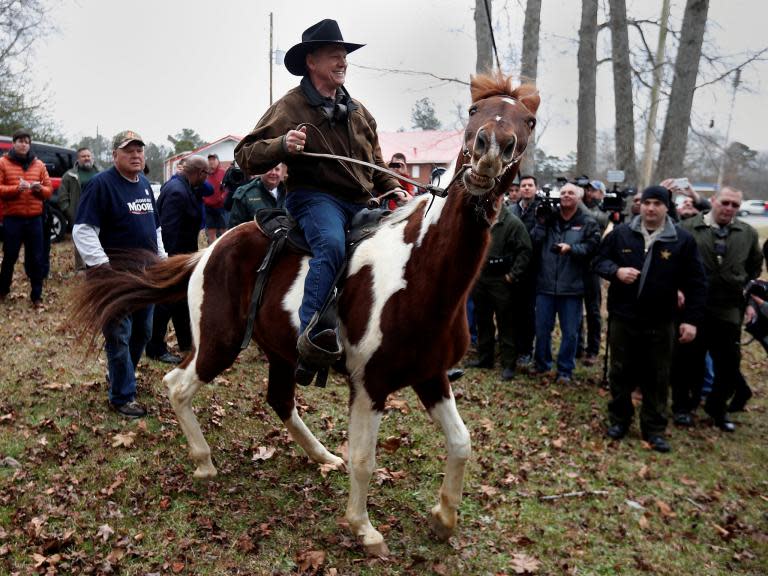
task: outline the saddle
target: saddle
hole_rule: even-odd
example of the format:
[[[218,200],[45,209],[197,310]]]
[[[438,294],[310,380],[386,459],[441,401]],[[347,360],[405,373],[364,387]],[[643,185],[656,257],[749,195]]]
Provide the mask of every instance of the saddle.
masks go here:
[[[296,370],[297,383],[308,386],[317,373],[316,386],[325,387],[328,373],[327,366],[338,362],[342,356],[342,347],[335,330],[337,314],[336,305],[342,286],[347,264],[358,245],[377,230],[382,219],[392,212],[387,208],[365,208],[354,216],[346,233],[346,261],[339,271],[334,281],[334,286],[324,304],[311,320],[307,330],[300,335],[297,347],[302,360]],[[258,270],[250,304],[245,334],[240,349],[246,349],[251,340],[254,322],[273,266],[284,250],[288,249],[296,253],[311,255],[311,250],[297,222],[282,208],[259,209],[255,217],[258,227],[270,240],[270,245]],[[319,333],[311,340],[306,334],[311,331]]]

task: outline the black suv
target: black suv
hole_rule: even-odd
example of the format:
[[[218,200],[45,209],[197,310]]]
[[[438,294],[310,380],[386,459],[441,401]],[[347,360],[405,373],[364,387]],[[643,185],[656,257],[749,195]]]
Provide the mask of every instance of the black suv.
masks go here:
[[[33,142],[31,148],[33,154],[45,164],[53,185],[53,195],[46,205],[46,226],[49,231],[51,242],[58,242],[64,239],[66,233],[70,230],[72,225],[58,203],[58,189],[64,174],[75,165],[76,157],[76,150],[51,144]],[[0,156],[6,154],[12,147],[12,138],[5,136],[0,136]],[[0,207],[0,240],[2,237],[2,213]]]

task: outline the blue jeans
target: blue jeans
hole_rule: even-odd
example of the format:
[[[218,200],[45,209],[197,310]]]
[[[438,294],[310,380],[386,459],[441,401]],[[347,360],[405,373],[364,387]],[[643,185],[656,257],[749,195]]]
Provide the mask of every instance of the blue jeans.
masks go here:
[[[557,296],[546,294],[537,294],[536,303],[536,328],[535,363],[538,371],[549,371],[552,366],[552,359],[551,344],[556,314],[559,320],[562,338],[557,358],[557,365],[558,375],[570,377],[575,366],[575,358],[578,336],[582,315],[582,296]]]
[[[31,217],[5,216],[3,222],[4,229],[3,260],[0,269],[0,294],[8,294],[11,285],[14,267],[17,262],[22,243],[25,249],[25,268],[31,282],[31,300],[36,301],[41,299],[43,284],[43,221],[41,216]]]
[[[304,331],[315,312],[319,311],[333,288],[336,275],[345,263],[346,251],[346,231],[353,216],[366,205],[346,202],[328,194],[313,190],[300,189],[291,191],[286,197],[285,207],[291,216],[298,222],[311,249],[313,256],[310,261],[308,274],[305,281],[303,298],[299,313],[300,321],[300,332]]]
[[[149,306],[125,317],[106,328],[103,332],[105,339],[105,349],[107,357],[109,378],[110,382],[109,401],[116,406],[123,405],[134,400],[136,395],[135,368],[140,359],[146,344],[150,338],[152,329],[153,306]]]

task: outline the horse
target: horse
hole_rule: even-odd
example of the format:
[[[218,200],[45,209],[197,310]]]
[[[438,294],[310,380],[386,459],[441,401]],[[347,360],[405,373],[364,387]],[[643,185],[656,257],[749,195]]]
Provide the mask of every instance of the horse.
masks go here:
[[[470,435],[459,414],[446,371],[463,357],[470,343],[465,306],[471,287],[484,262],[492,225],[501,206],[503,194],[516,175],[520,161],[534,126],[540,96],[532,85],[513,87],[511,79],[500,74],[473,76],[470,86],[472,101],[455,174],[443,197],[420,195],[384,218],[376,232],[360,243],[351,256],[338,306],[339,329],[345,352],[343,367],[349,382],[348,464],[350,483],[345,519],[369,555],[386,556],[390,553],[382,534],[372,526],[367,509],[368,486],[375,467],[376,440],[387,397],[399,389],[411,386],[432,419],[443,429],[447,453],[445,472],[436,503],[429,513],[430,526],[439,540],[447,540],[456,529],[466,463],[471,453]],[[234,363],[240,351],[257,271],[269,247],[269,241],[254,221],[228,231],[209,247],[194,254],[173,256],[140,270],[96,267],[76,291],[72,319],[93,338],[111,320],[148,304],[188,298],[194,346],[183,361],[163,378],[169,399],[188,442],[196,479],[216,476],[210,450],[190,405],[196,391]],[[271,271],[254,323],[252,337],[269,360],[267,402],[311,460],[328,468],[345,470],[345,461],[325,448],[304,423],[296,410],[294,372],[297,361],[298,313],[310,256],[285,250]]]

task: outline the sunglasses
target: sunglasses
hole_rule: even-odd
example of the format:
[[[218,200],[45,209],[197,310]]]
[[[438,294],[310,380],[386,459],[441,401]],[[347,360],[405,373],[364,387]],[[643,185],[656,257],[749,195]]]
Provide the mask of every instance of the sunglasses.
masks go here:
[[[400,168],[404,165],[402,163],[398,162],[390,162],[389,165],[389,167],[394,168]]]
[[[720,204],[725,207],[731,207],[736,209],[740,208],[741,204],[738,202],[726,200],[722,200],[721,199]]]

